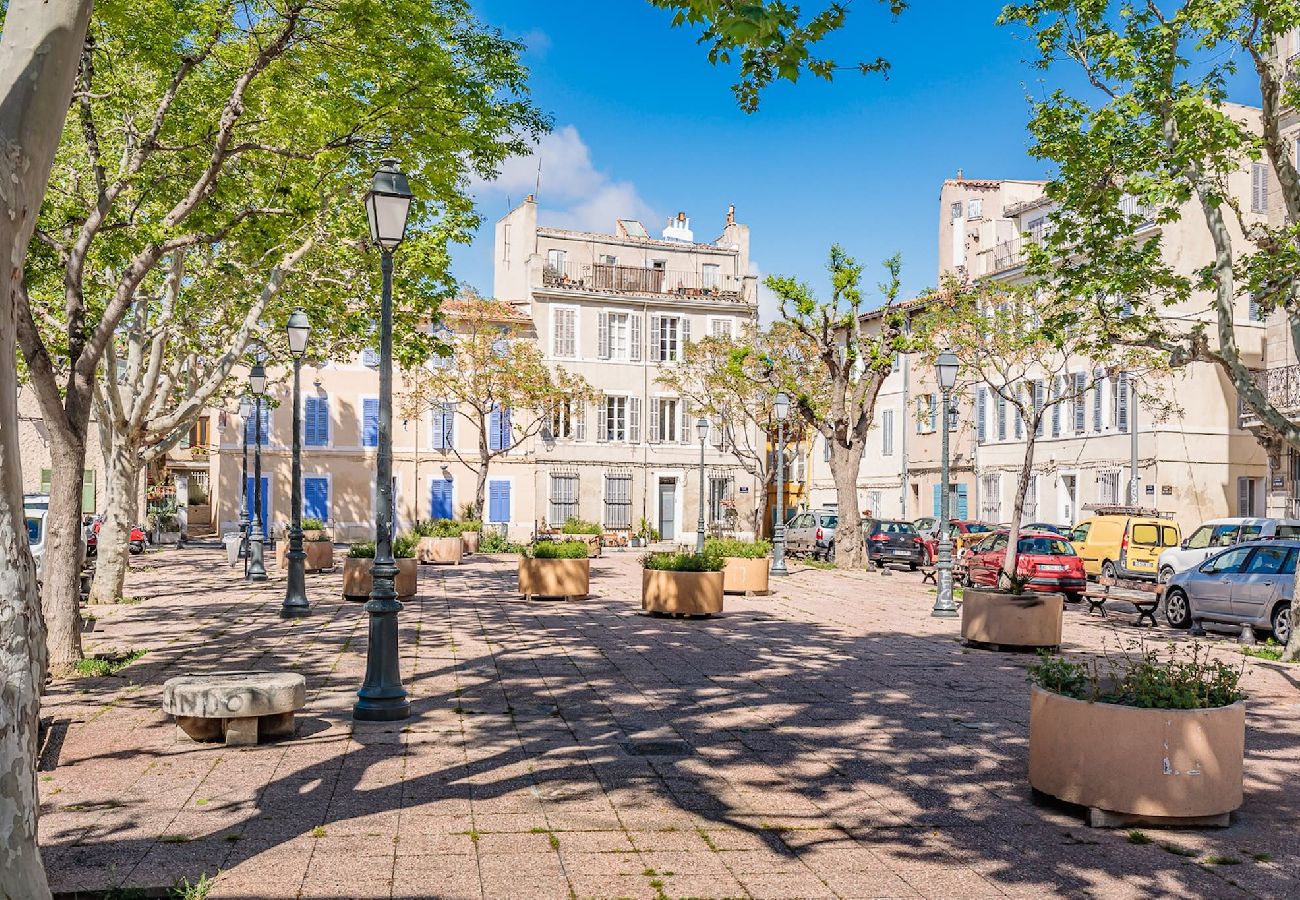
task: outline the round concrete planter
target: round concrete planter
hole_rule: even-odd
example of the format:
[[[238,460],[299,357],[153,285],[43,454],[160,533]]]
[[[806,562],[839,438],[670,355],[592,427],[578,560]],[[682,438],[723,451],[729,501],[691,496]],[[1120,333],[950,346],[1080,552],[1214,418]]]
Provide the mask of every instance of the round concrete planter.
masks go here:
[[[342,593],[345,599],[358,600],[367,600],[373,585],[370,569],[373,564],[373,558],[344,558]],[[411,597],[416,593],[418,570],[416,558],[401,558],[394,560],[399,571],[395,579],[395,590],[399,598]]]
[[[1242,804],[1245,709],[1243,701],[1224,707],[1195,710],[1148,709],[1072,699],[1035,686],[1031,688],[1029,774],[1031,787],[1057,798],[1106,812],[1157,819],[1223,819],[1199,824],[1227,824],[1225,816]]]
[[[462,536],[453,537],[421,537],[417,545],[416,556],[420,563],[431,564],[461,564],[464,551]]]
[[[535,596],[554,597],[583,598],[589,594],[590,576],[590,559],[532,559],[520,557],[518,569],[519,593],[528,598]]]
[[[961,635],[966,641],[1012,647],[1055,647],[1061,643],[1064,596],[1056,593],[1037,593],[1013,594],[998,590],[967,587],[964,591],[961,609]]]
[[[464,554],[474,554],[479,552],[479,548],[481,537],[481,533],[477,531],[467,531],[462,533],[461,537]]]
[[[332,569],[334,565],[333,545],[326,541],[304,541],[305,563],[305,569],[309,571],[318,571]],[[276,564],[279,569],[287,569],[288,539],[277,540],[276,549]]]
[[[654,613],[689,615],[710,615],[721,612],[723,608],[723,572],[682,572],[644,569],[643,574],[642,604],[644,610]]]
[[[724,593],[746,594],[750,593],[766,595],[769,591],[769,576],[771,561],[768,557],[758,558],[724,557],[723,580]]]

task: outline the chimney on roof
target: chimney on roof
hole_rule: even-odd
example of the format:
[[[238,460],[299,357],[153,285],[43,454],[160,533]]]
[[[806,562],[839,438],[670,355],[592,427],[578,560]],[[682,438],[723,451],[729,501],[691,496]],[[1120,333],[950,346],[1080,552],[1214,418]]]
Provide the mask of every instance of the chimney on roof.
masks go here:
[[[959,167],[957,171],[956,179],[959,181],[963,180],[964,177],[963,173],[963,169]]]
[[[678,212],[676,219],[669,219],[665,228],[662,233],[663,240],[687,242],[693,242],[693,233],[689,226],[689,221],[684,212]]]
[[[535,202],[535,195],[530,193],[526,196],[525,201],[527,203],[531,203]]]
[[[726,222],[727,225],[731,225],[735,224],[735,205],[730,203],[728,210]]]

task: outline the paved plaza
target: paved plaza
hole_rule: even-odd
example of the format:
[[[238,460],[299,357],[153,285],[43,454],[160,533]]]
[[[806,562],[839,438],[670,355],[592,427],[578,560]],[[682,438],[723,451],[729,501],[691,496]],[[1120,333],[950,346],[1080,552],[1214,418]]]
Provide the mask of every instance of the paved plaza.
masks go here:
[[[314,615],[297,623],[277,618],[284,582],[247,587],[213,550],[151,553],[132,562],[127,605],[99,608],[88,651],[147,649],[147,654],[115,676],[60,681],[48,693],[43,713],[59,724],[42,761],[42,845],[55,892],[155,889],[219,872],[210,898],[891,897],[1300,896],[1300,803],[1292,786],[1300,772],[1296,670],[1249,659],[1243,685],[1249,693],[1245,801],[1228,830],[1145,830],[1138,835],[1086,828],[1077,809],[1034,802],[1027,781],[1028,664],[1033,657],[964,648],[956,622],[929,617],[934,592],[914,574],[843,573],[800,567],[768,598],[728,598],[725,614],[709,620],[663,620],[640,614],[637,553],[615,551],[592,563],[592,598],[579,602],[523,602],[515,593],[515,558],[472,557],[460,568],[421,568],[420,591],[401,614],[402,674],[413,701],[410,720],[389,725],[353,724],[349,713],[365,667],[366,618],[361,606],[339,599],[339,575],[309,575]],[[239,749],[181,741],[160,703],[162,681],[173,675],[247,669],[298,671],[307,678],[308,700],[294,740]],[[1118,603],[1108,621],[1066,610],[1065,651],[1115,651],[1145,635],[1160,641],[1182,637],[1167,629],[1142,631]],[[1216,638],[1224,658],[1243,661],[1233,642]]]

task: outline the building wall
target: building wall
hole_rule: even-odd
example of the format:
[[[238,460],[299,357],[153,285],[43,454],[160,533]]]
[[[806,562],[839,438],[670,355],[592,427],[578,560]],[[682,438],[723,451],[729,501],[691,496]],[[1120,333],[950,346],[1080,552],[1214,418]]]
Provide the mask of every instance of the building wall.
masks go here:
[[[25,385],[18,390],[19,441],[23,494],[41,493],[47,484],[43,479],[46,471],[52,468],[48,433],[35,392]],[[104,489],[106,484],[104,460],[98,425],[92,414],[88,432],[86,459],[86,471],[83,482],[83,509],[87,512],[101,513],[105,507]]]

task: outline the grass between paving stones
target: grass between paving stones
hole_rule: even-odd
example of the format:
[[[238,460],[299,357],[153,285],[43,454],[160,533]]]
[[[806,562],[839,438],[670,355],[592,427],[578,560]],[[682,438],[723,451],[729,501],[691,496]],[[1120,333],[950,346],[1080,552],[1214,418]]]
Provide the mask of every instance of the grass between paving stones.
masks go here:
[[[125,651],[109,650],[92,657],[87,657],[77,661],[74,668],[77,673],[84,676],[93,677],[115,676],[118,672],[145,655],[147,651],[143,649]]]
[[[1244,655],[1268,661],[1280,662],[1285,646],[1276,642],[1273,638],[1269,638],[1264,643],[1257,646],[1243,646],[1239,648]]]
[[[1143,845],[1154,843],[1152,839],[1139,830],[1131,830],[1127,832],[1126,839],[1130,844]]]
[[[312,838],[322,838],[326,836],[326,830],[322,825],[314,826],[309,833]]]
[[[1168,842],[1160,842],[1159,847],[1169,853],[1188,858],[1193,858],[1199,856],[1199,851]]]
[[[177,900],[205,900],[215,884],[215,875],[211,880],[206,873],[201,873],[197,882],[191,883],[188,878],[183,878],[174,885],[171,891],[171,896]]]
[[[1237,857],[1216,854],[1206,857],[1203,863],[1209,866],[1240,865],[1242,861]]]

